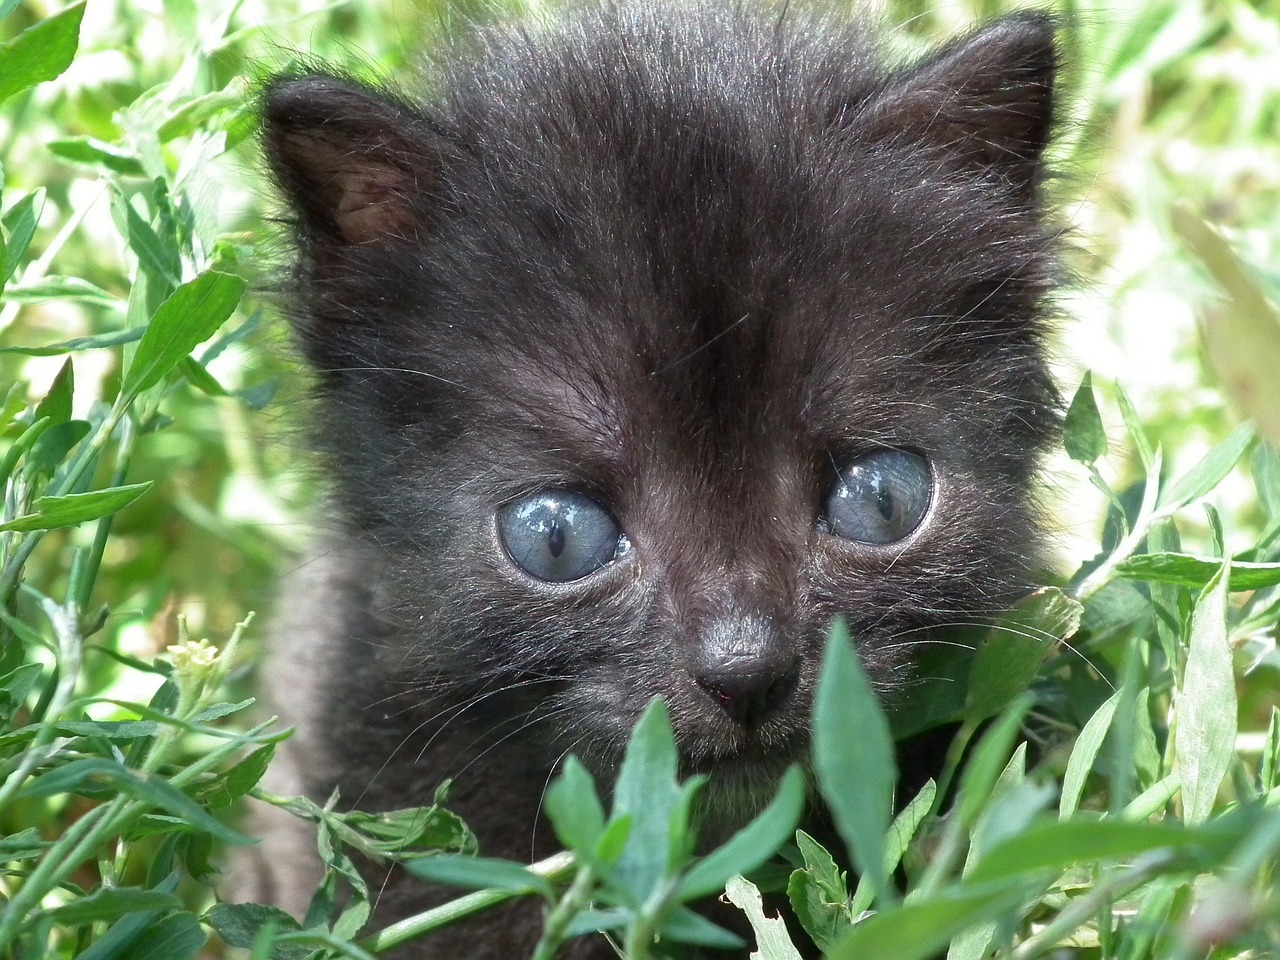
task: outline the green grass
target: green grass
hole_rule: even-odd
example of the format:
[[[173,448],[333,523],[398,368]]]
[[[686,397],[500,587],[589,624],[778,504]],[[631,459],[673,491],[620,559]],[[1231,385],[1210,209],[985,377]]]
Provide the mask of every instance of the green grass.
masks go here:
[[[217,844],[243,842],[227,813],[269,762],[276,734],[245,719],[242,676],[261,641],[261,616],[231,643],[250,611],[268,611],[277,579],[305,538],[306,506],[317,493],[292,444],[289,411],[299,391],[268,290],[284,251],[254,145],[253,83],[301,50],[376,75],[399,75],[414,50],[474,3],[169,2],[159,9],[124,0],[78,7],[0,0],[0,161],[4,164],[0,318],[0,478],[7,484],[0,538],[0,954],[17,958],[191,958],[220,934],[260,956],[306,956],[310,948],[359,957],[509,895],[547,897],[546,958],[565,936],[594,924],[610,928],[633,960],[654,953],[651,939],[717,939],[683,905],[730,882],[729,896],[754,918],[765,960],[788,958],[787,939],[811,938],[840,958],[1067,956],[1103,960],[1266,957],[1280,954],[1280,658],[1275,649],[1280,592],[1280,144],[1280,3],[1181,1],[1066,3],[1068,79],[1055,194],[1071,226],[1072,289],[1063,296],[1061,379],[1075,394],[1062,453],[1046,469],[1062,579],[1028,600],[968,658],[931,665],[930,719],[959,723],[958,743],[936,785],[887,805],[886,738],[862,737],[855,754],[833,733],[848,724],[905,734],[907,723],[845,698],[819,697],[816,774],[850,849],[826,851],[794,832],[794,788],[787,788],[744,838],[701,860],[690,857],[680,810],[697,784],[676,785],[661,711],[639,726],[613,811],[605,810],[583,768],[569,765],[546,805],[571,853],[527,870],[465,857],[423,859],[414,870],[483,890],[370,941],[363,889],[334,909],[353,848],[371,856],[440,839],[465,848],[466,832],[440,810],[430,820],[339,817],[299,801],[292,808],[318,822],[334,868],[306,932],[273,913],[215,906],[210,865]],[[1011,3],[898,1],[879,5],[912,47],[951,34]],[[802,922],[782,934],[752,907],[756,887],[786,888]],[[824,686],[849,690],[861,668],[836,641]],[[675,853],[660,861],[644,855],[661,832]],[[783,841],[790,866],[760,864]],[[220,657],[187,636],[211,636]]]

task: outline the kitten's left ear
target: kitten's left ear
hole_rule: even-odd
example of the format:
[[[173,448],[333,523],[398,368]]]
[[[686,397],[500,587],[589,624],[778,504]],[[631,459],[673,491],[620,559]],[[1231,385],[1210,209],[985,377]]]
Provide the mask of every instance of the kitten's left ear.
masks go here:
[[[1042,156],[1048,143],[1054,111],[1054,81],[1058,60],[1054,42],[1055,20],[1046,14],[1022,13],[999,20],[943,48],[938,53],[895,78],[871,103],[864,119],[874,133],[895,137],[909,137],[942,148],[965,166],[979,171],[997,173],[1009,183],[1021,201],[1031,200],[1040,173]]]

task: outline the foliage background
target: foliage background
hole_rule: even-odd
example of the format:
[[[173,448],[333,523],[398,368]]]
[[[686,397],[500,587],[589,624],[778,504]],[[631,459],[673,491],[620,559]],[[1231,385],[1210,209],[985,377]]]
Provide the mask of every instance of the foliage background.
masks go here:
[[[318,504],[318,484],[294,445],[292,422],[302,392],[273,303],[273,280],[286,255],[254,142],[254,83],[302,52],[377,76],[404,76],[418,50],[459,16],[484,15],[483,0],[326,3],[297,0],[89,0],[77,56],[65,74],[0,103],[0,160],[4,165],[4,209],[41,186],[47,194],[29,251],[0,303],[0,348],[43,344],[119,330],[129,321],[129,295],[140,264],[112,219],[112,190],[133,197],[149,185],[130,165],[138,157],[182,192],[190,205],[196,247],[250,280],[251,291],[229,327],[249,326],[206,364],[222,390],[183,379],[160,402],[165,426],[141,436],[128,462],[127,482],[154,481],[154,488],[115,519],[91,602],[109,611],[94,642],[146,661],[175,640],[175,613],[185,613],[193,634],[225,638],[248,611],[269,612],[279,583],[305,541],[308,512]],[[1275,301],[1280,280],[1280,0],[1063,0],[1067,81],[1056,193],[1070,232],[1072,283],[1062,298],[1061,378],[1067,393],[1091,368],[1112,438],[1121,436],[1116,380],[1123,385],[1174,474],[1184,471],[1244,416],[1254,416],[1273,439],[1280,437],[1280,329],[1272,318],[1245,317],[1238,307],[1256,289]],[[1048,465],[1047,476],[1062,569],[1071,571],[1097,552],[1106,506],[1084,468],[1064,456]],[[1022,5],[999,0],[881,0],[859,6],[899,27],[904,53],[963,30],[975,21]],[[1248,637],[1241,742],[1259,750],[1280,686],[1274,629]],[[1267,519],[1246,473],[1237,471],[1212,496],[1235,548],[1253,544]],[[97,398],[114,396],[123,374],[120,350],[89,350],[74,354],[76,416],[87,416]],[[87,660],[82,692],[144,703],[163,679],[98,656]],[[87,525],[50,534],[28,562],[26,579],[52,595],[66,582],[70,550],[95,536]],[[0,352],[0,381],[34,402],[48,392],[65,359]],[[64,7],[59,3],[1,2],[0,43]],[[1100,470],[1122,492],[1141,476],[1143,466],[1129,450],[1113,449]],[[1208,552],[1211,527],[1198,513],[1183,524],[1184,545]],[[75,802],[42,808],[47,829],[77,816]],[[1201,218],[1219,226],[1230,248],[1205,238]],[[66,276],[89,282],[92,291],[59,281]]]

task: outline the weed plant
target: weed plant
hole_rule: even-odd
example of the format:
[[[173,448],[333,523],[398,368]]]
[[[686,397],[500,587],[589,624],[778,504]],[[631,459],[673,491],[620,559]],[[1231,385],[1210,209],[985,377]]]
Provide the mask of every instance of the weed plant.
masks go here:
[[[695,854],[697,778],[679,783],[666,709],[655,701],[635,730],[616,784],[598,784],[570,757],[544,804],[566,852],[531,866],[481,858],[441,793],[428,807],[368,816],[264,794],[257,785],[285,731],[252,720],[242,678],[261,633],[249,612],[266,604],[314,491],[280,437],[294,395],[266,292],[281,256],[255,149],[254,83],[302,49],[374,76],[393,74],[456,15],[485,16],[485,3],[324,4],[307,0],[97,0],[72,4],[0,0],[0,482],[0,956],[25,959],[181,960],[227,952],[256,958],[369,957],[515,895],[544,898],[541,960],[584,931],[606,930],[629,960],[663,957],[680,942],[748,949],[689,905],[722,894],[747,913],[763,960],[790,960],[806,939],[834,958],[1234,960],[1280,956],[1280,456],[1280,8],[1274,0],[1160,0],[1063,3],[1069,81],[1055,192],[1073,228],[1071,264],[1079,280],[1064,297],[1063,381],[1078,383],[1048,480],[1058,505],[1062,571],[994,627],[928,661],[909,714],[886,715],[876,703],[841,624],[834,624],[815,710],[812,779],[832,811],[843,846],[829,851],[797,829],[807,784],[789,772],[767,810],[715,852]],[[314,821],[328,873],[305,919],[216,899],[223,848],[251,842],[228,812],[248,793]],[[371,895],[352,866],[351,855],[402,860],[415,874],[460,887],[459,899],[375,934],[366,930]],[[899,24],[905,47],[923,45],[1012,6],[1004,0],[886,0],[877,11]],[[913,797],[895,793],[894,740],[946,723],[958,729],[944,769]],[[785,892],[796,922],[765,916],[760,892]]]

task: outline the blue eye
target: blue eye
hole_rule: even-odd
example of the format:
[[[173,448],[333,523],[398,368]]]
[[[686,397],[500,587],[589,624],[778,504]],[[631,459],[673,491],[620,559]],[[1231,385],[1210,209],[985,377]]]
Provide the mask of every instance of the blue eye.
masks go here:
[[[857,456],[843,466],[827,496],[821,521],[827,532],[858,543],[882,545],[902,540],[920,526],[931,500],[932,482],[930,467],[924,458],[902,450],[884,449]]]
[[[568,582],[582,579],[624,554],[629,548],[629,543],[613,516],[597,502],[584,494],[565,490],[554,490],[540,493],[501,508],[497,516],[498,530],[504,549],[516,566],[537,579],[550,582]]]

